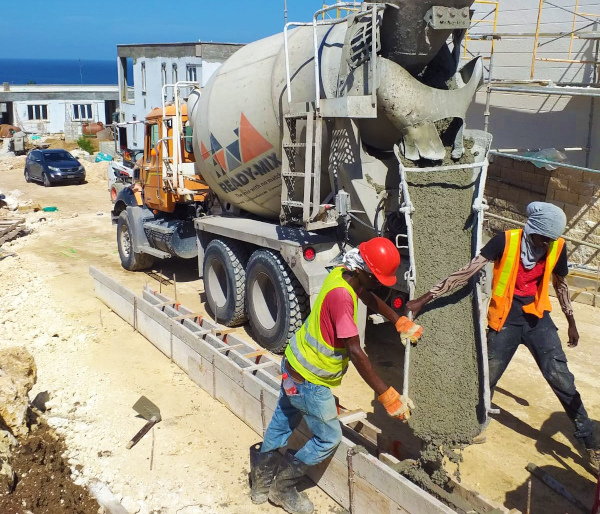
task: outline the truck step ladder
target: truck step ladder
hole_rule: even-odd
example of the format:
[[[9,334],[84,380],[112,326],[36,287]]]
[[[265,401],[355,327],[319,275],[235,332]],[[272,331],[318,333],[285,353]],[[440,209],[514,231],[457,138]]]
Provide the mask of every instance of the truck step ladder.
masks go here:
[[[321,207],[321,163],[323,118],[313,110],[309,109],[299,112],[284,114],[282,150],[282,169],[281,173],[282,187],[282,195],[280,219],[283,225],[302,225],[308,230],[315,230],[337,226],[337,221],[317,221]],[[304,171],[296,168],[301,153],[304,153]],[[305,121],[305,130],[297,123]]]

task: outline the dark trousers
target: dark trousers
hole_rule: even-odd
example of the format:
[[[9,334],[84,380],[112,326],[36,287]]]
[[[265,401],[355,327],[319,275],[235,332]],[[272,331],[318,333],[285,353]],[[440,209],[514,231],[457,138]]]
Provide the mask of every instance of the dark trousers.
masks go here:
[[[568,368],[567,359],[558,336],[557,329],[547,313],[543,318],[534,325],[515,325],[505,324],[499,332],[489,329],[487,339],[488,343],[489,377],[492,394],[498,382],[511,360],[520,344],[524,344],[528,348],[536,362],[543,376],[559,400],[568,416],[575,425],[575,437],[589,449],[598,448],[598,443],[595,437],[594,428],[594,423],[589,417],[583,405],[580,395],[575,386],[574,377]]]

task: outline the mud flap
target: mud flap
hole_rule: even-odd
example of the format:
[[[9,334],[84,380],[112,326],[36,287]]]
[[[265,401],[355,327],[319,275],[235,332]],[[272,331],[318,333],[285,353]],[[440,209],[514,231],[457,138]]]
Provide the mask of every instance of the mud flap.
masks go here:
[[[148,208],[133,206],[128,206],[126,210],[131,234],[134,253],[139,253],[138,249],[144,247],[150,246],[145,232],[143,226],[144,222],[153,219],[154,217],[153,213]]]

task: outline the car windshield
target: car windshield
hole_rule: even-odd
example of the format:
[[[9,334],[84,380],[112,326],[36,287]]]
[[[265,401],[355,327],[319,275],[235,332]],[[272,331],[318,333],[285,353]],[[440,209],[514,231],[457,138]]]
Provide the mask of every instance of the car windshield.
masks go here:
[[[66,151],[61,151],[59,152],[44,152],[43,154],[46,161],[54,162],[63,161],[77,161],[71,154]]]

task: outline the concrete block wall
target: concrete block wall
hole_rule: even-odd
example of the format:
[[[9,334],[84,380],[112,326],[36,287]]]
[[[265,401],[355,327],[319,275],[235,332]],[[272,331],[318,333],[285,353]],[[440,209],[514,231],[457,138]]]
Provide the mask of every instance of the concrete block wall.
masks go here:
[[[492,213],[523,222],[526,220],[525,211],[528,204],[534,201],[544,201],[553,203],[565,211],[567,218],[567,226],[566,235],[600,245],[600,173],[584,172],[561,167],[551,171],[544,168],[537,168],[533,163],[502,157],[494,157],[488,171],[488,178],[485,194]],[[568,242],[569,262],[594,266],[600,266],[600,251],[581,245]],[[492,232],[516,227],[507,223],[495,220],[489,220],[488,225]]]
[[[82,134],[82,124],[79,122],[65,121],[64,129],[65,141],[74,141],[80,138]]]

